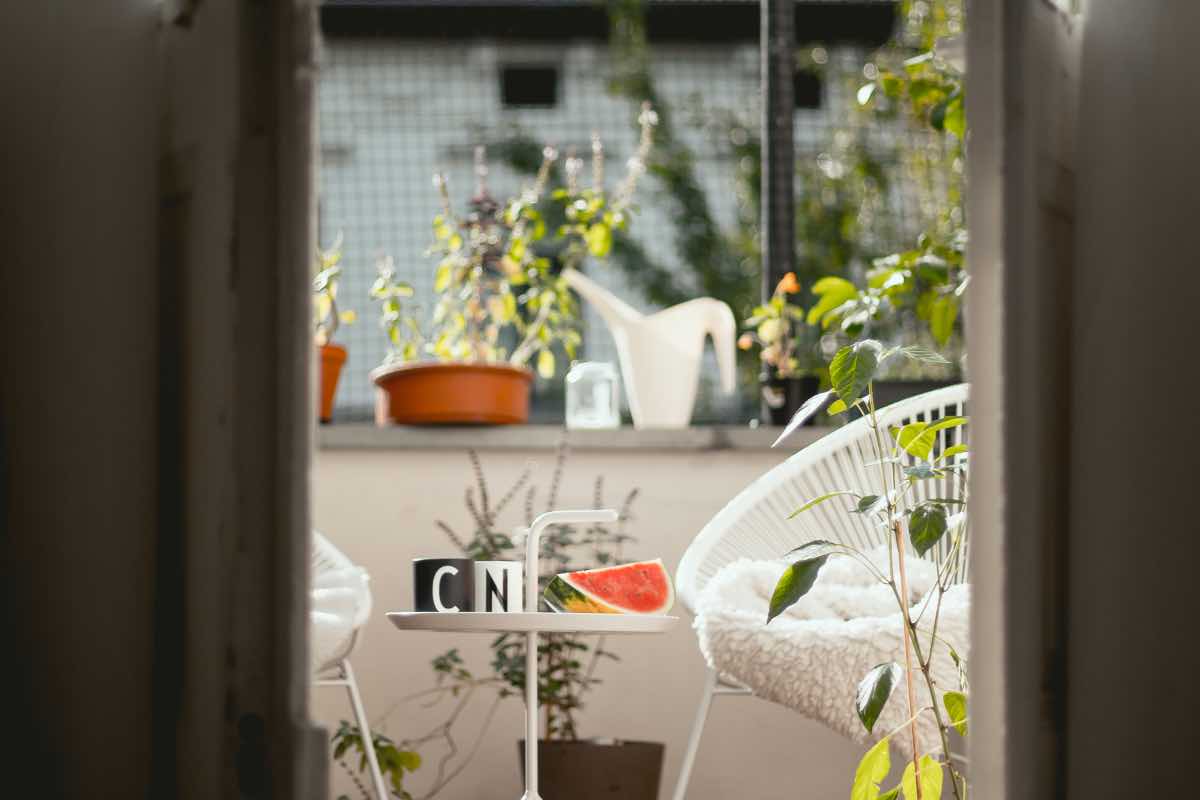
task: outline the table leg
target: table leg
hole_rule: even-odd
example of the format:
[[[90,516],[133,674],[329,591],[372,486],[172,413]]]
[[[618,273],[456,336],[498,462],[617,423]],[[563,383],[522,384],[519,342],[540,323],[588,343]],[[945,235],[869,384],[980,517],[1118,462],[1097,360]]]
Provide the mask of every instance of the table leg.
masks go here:
[[[539,714],[538,701],[538,636],[536,632],[528,632],[526,636],[526,703],[525,792],[522,800],[541,800],[538,791],[538,718]]]

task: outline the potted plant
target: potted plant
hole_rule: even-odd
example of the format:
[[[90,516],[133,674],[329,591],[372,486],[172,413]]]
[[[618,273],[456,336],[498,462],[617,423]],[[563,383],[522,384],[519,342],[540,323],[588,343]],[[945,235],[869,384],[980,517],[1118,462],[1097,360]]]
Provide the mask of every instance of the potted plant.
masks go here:
[[[617,795],[630,800],[656,800],[664,753],[663,743],[581,738],[577,719],[600,680],[600,662],[617,658],[606,649],[604,636],[552,635],[543,637],[537,678],[546,739],[539,744],[540,784],[546,797],[607,798]],[[376,731],[375,748],[382,764],[396,765],[387,771],[396,797],[407,797],[398,781],[423,763],[436,765],[427,788],[415,796],[427,799],[440,794],[461,773],[484,741],[497,706],[509,698],[522,698],[525,684],[524,637],[500,636],[493,641],[491,671],[472,671],[455,648],[433,659],[434,687],[410,696],[428,706],[445,703],[447,717],[423,734],[393,740]],[[560,444],[544,499],[539,497],[530,464],[504,492],[492,492],[477,453],[468,451],[475,483],[464,492],[471,533],[465,535],[441,520],[435,523],[464,556],[480,560],[513,560],[522,557],[518,544],[513,542],[499,518],[508,509],[519,507],[523,524],[530,525],[539,508],[552,509],[558,505],[568,454],[565,444]],[[559,571],[621,563],[624,546],[634,538],[625,531],[639,490],[632,489],[623,497],[616,525],[558,526],[546,532],[541,539],[542,587]],[[334,742],[334,757],[359,785],[365,766],[358,728],[343,720]],[[469,733],[461,731],[464,708],[482,698],[489,706],[480,729]],[[597,507],[605,507],[603,476],[595,477],[590,500]],[[436,757],[428,751],[449,751],[444,757]],[[523,742],[517,743],[523,769]],[[370,798],[366,788],[360,785],[363,800]]]
[[[596,800],[618,796],[632,800],[657,800],[665,748],[662,743],[608,738],[585,738],[580,735],[579,717],[595,687],[601,683],[596,670],[604,660],[617,660],[617,656],[605,648],[606,637],[575,634],[546,634],[541,639],[537,674],[539,704],[544,714],[543,739],[539,744],[539,784],[546,796]],[[622,563],[625,545],[636,540],[625,531],[638,490],[631,490],[621,504],[616,525],[556,526],[545,533],[541,539],[539,593],[558,572]],[[505,633],[493,641],[492,671],[507,685],[507,693],[522,697],[527,679],[525,667],[525,638]],[[466,553],[486,559],[519,557],[512,541],[493,529],[495,514],[485,507],[476,515],[477,533],[469,542],[452,535]],[[567,454],[566,445],[560,445],[545,509],[555,508],[557,487],[561,485]],[[596,478],[591,502],[597,507],[604,507],[602,478]],[[532,523],[535,496],[531,489],[525,496],[525,525]],[[525,740],[520,740],[516,752],[523,771]],[[503,496],[497,509],[520,488],[519,484]],[[476,465],[481,497],[486,498],[480,471]]]
[[[751,315],[743,325],[751,330],[739,336],[738,347],[744,351],[758,346],[762,370],[760,381],[765,421],[776,426],[786,425],[805,401],[817,392],[820,386],[819,373],[810,365],[812,348],[803,325],[805,313],[803,308],[789,302],[789,297],[800,293],[801,287],[794,272],[789,272],[781,279],[767,302],[754,308]]]
[[[600,662],[618,658],[605,648],[606,637],[571,634],[550,634],[542,636],[537,674],[539,703],[544,713],[544,738],[539,744],[539,784],[546,796],[594,800],[618,796],[632,800],[656,800],[665,749],[663,743],[604,738],[582,738],[578,718],[593,690],[601,681],[596,672]],[[625,531],[638,490],[634,489],[624,497],[616,525],[558,526],[546,532],[541,541],[539,592],[558,572],[621,563],[625,545],[635,540]],[[525,638],[517,635],[501,635],[492,642],[494,674],[506,684],[508,693],[521,697],[525,687]],[[477,558],[514,558],[515,547],[508,537],[494,530],[495,513],[484,506],[476,516],[477,534],[466,542],[455,536],[463,550]],[[567,454],[566,445],[560,445],[545,508],[555,508],[557,487],[561,485]],[[531,489],[525,496],[525,524],[532,523],[535,496]],[[597,477],[592,494],[595,507],[603,507],[603,480]],[[517,754],[523,770],[525,741],[518,742]],[[486,497],[479,467],[475,464],[481,499]],[[516,492],[508,491],[496,510]]]
[[[578,304],[561,274],[564,268],[580,266],[587,257],[605,258],[611,249],[613,229],[626,227],[630,214],[629,202],[638,175],[645,169],[643,148],[630,160],[629,173],[610,203],[603,186],[603,153],[598,139],[593,139],[593,188],[579,190],[583,161],[571,155],[566,159],[567,188],[554,191],[551,201],[560,204],[565,222],[547,241],[547,221],[540,206],[559,154],[547,145],[534,183],[505,203],[496,202],[487,188],[488,171],[483,148],[476,148],[477,189],[464,217],[454,213],[444,176],[433,177],[443,208],[433,221],[434,243],[428,252],[437,259],[433,289],[438,294],[427,335],[413,317],[400,313],[391,260],[383,260],[372,296],[383,304],[383,325],[390,342],[386,361],[370,374],[377,387],[377,424],[450,423],[523,423],[528,417],[534,366],[541,377],[550,380],[558,371],[557,349],[571,360],[580,342]],[[643,141],[648,141],[655,116],[642,113]]]
[[[340,232],[335,242],[329,249],[318,249],[316,263],[317,271],[313,281],[314,301],[314,338],[318,350],[320,370],[319,377],[319,404],[318,419],[323,424],[328,424],[332,418],[333,403],[341,370],[347,357],[347,352],[344,346],[333,343],[333,337],[341,324],[352,324],[356,318],[354,310],[339,310],[337,303],[338,280],[341,272],[340,266],[342,237]]]

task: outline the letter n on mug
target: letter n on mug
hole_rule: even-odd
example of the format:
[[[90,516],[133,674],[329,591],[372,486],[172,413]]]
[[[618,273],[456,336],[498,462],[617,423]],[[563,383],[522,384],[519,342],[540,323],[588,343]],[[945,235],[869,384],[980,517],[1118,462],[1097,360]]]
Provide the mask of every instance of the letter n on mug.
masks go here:
[[[479,612],[519,612],[523,610],[523,564],[518,561],[476,561],[475,566],[475,610]]]
[[[474,590],[474,560],[458,558],[425,558],[413,560],[414,592],[415,607],[417,611],[456,612],[473,610]]]

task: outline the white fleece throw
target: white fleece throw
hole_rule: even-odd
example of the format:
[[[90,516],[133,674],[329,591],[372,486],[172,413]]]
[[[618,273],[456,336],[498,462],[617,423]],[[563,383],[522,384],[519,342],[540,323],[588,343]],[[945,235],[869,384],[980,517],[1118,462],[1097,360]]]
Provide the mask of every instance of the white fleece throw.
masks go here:
[[[783,704],[862,744],[872,743],[898,728],[909,718],[904,679],[898,683],[869,735],[856,714],[855,701],[858,683],[874,666],[891,661],[904,666],[901,616],[893,592],[850,556],[831,556],[811,589],[800,601],[766,625],[769,600],[787,562],[739,560],[724,567],[710,580],[698,599],[694,626],[707,662],[722,675],[750,688],[755,696]],[[949,588],[943,599],[937,630],[938,638],[950,643],[963,659],[968,658],[969,588],[963,584]],[[913,617],[919,614],[936,581],[935,564],[912,556],[906,559]],[[944,712],[941,694],[959,688],[957,669],[942,643],[935,650],[932,672],[938,689],[937,707]],[[940,750],[940,740],[932,713],[921,714],[918,729],[922,751]],[[922,646],[927,646],[934,613],[935,594],[920,623]],[[904,732],[892,737],[892,745],[903,758],[911,759],[911,737]],[[917,672],[917,706],[922,707],[932,704],[924,679]],[[886,576],[888,552],[886,546],[867,554]]]

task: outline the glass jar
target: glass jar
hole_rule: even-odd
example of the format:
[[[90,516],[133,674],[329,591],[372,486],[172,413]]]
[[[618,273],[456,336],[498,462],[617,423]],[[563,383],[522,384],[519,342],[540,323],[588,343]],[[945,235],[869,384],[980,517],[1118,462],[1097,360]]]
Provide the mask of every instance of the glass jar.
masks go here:
[[[620,426],[619,388],[616,370],[612,364],[605,362],[580,362],[572,365],[566,376],[566,428],[571,429],[616,429]]]

